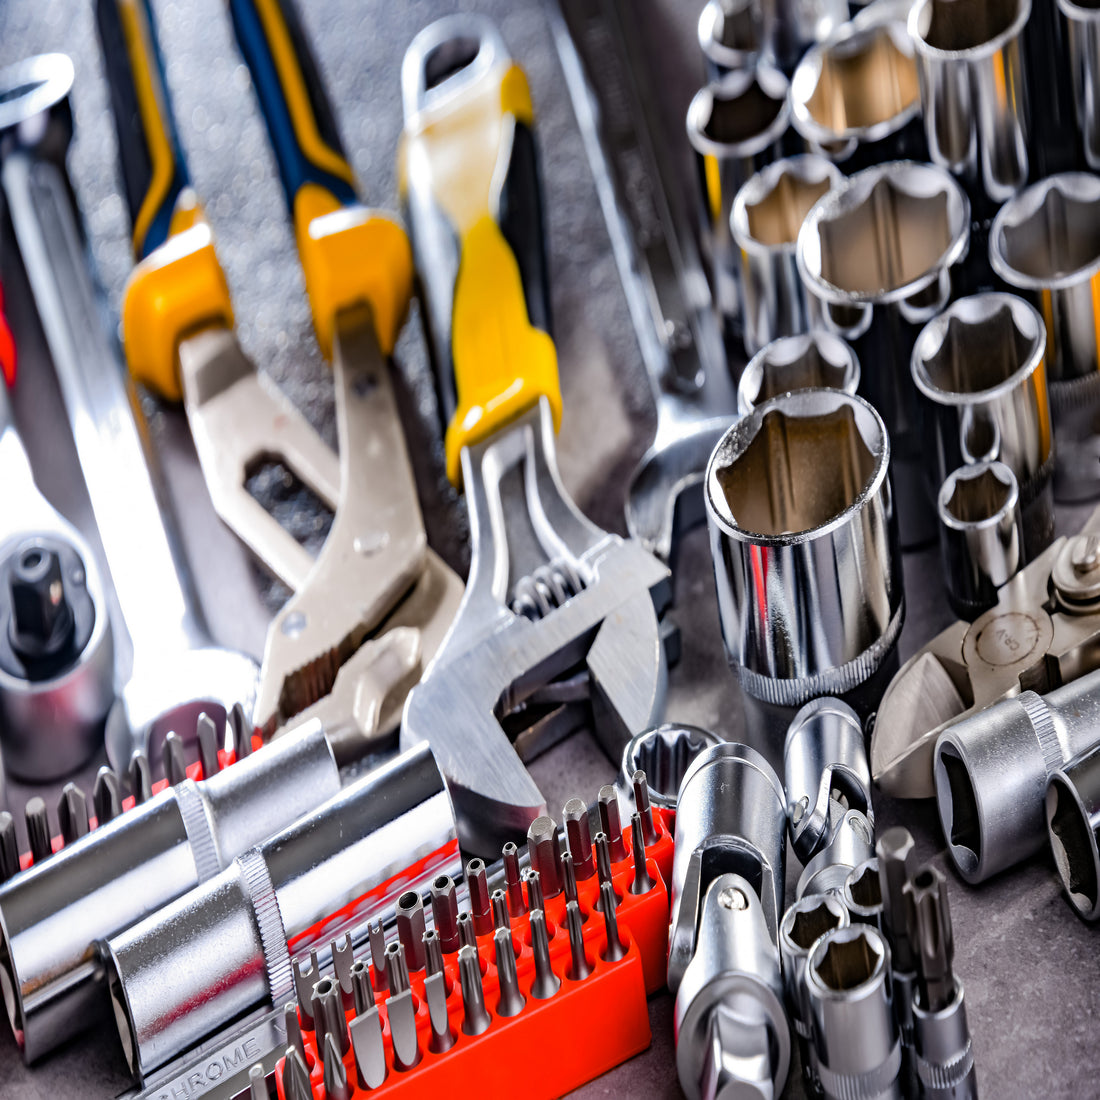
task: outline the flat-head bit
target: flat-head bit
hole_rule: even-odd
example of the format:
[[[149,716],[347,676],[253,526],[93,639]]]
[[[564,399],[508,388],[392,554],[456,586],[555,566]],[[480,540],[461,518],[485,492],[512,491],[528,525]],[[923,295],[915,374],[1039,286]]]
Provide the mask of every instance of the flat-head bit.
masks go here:
[[[361,1088],[375,1089],[381,1086],[386,1078],[387,1070],[381,1018],[377,1007],[371,1006],[350,1023],[351,1040],[355,1058],[359,1084]]]
[[[238,702],[233,705],[227,718],[227,722],[232,733],[232,738],[236,759],[240,760],[252,753],[252,738],[254,730],[251,722],[246,718],[242,704]]]
[[[308,1030],[312,1030],[314,1026],[314,1021],[312,1013],[312,1000],[313,988],[320,976],[316,951],[312,950],[310,954],[310,959],[308,964],[300,958],[292,961],[292,971],[298,1003],[302,1019],[303,1026]]]
[[[617,962],[626,956],[626,950],[620,936],[617,919],[617,901],[613,885],[609,883],[603,883],[600,889],[600,898],[606,937],[606,945],[601,957],[610,962]]]
[[[509,1017],[518,1015],[524,1007],[525,999],[519,989],[514,946],[510,932],[504,929],[498,929],[494,935],[495,959],[498,973],[499,999],[496,1010],[498,1017]]]
[[[262,1064],[256,1064],[249,1069],[249,1100],[271,1100],[267,1086],[265,1073]]]
[[[370,967],[365,959],[360,959],[353,962],[350,972],[352,984],[353,1007],[356,1015],[361,1015],[374,1005],[374,996],[370,979]]]
[[[408,967],[412,971],[422,970],[424,966],[422,939],[426,926],[422,899],[417,891],[411,890],[400,895],[396,907],[396,922],[398,938],[403,948]]]
[[[305,1052],[304,1041],[296,1002],[288,1002],[284,1007],[284,1022],[288,1047],[294,1047],[304,1059]]]
[[[395,1066],[402,1070],[412,1069],[419,1061],[420,1057],[416,1027],[416,1011],[411,989],[407,985],[398,992],[392,993],[386,1000],[387,1017],[389,1024],[393,1046]]]
[[[131,756],[127,771],[128,785],[135,805],[139,805],[151,798],[151,771],[148,759],[144,751],[140,749],[136,749]]]
[[[446,1052],[454,1043],[455,1037],[450,1027],[447,1006],[447,995],[445,975],[441,971],[429,975],[424,982],[424,995],[428,1010],[431,1032],[428,1048],[435,1053]]]
[[[544,898],[541,883],[541,876],[537,870],[530,869],[525,872],[524,879],[527,889],[528,908],[532,910],[537,909],[544,910]]]
[[[475,931],[479,936],[493,931],[492,910],[488,887],[486,868],[483,860],[474,858],[466,864],[466,876]]]
[[[322,978],[314,985],[311,998],[311,1013],[313,1017],[317,1047],[322,1050],[327,1039],[331,1037],[341,1056],[347,1051],[349,1043],[344,1012],[338,983],[332,978],[327,976]]]
[[[60,830],[63,840],[66,845],[87,834],[89,830],[89,816],[85,792],[78,786],[70,781],[63,789],[58,805],[58,817]]]
[[[456,952],[460,945],[458,931],[458,907],[456,887],[449,875],[442,875],[433,880],[430,890],[431,904],[435,929],[439,937],[442,950],[446,953]]]
[[[30,849],[34,863],[38,863],[48,858],[52,853],[51,832],[46,804],[42,798],[34,797],[25,804],[25,819]]]
[[[544,898],[552,898],[561,893],[560,870],[561,850],[556,826],[552,818],[544,815],[537,818],[529,827],[527,840],[530,867],[539,873]]]
[[[108,823],[121,813],[121,786],[117,774],[108,766],[104,765],[98,771],[93,789],[93,806],[98,828]]]
[[[527,912],[527,906],[522,887],[518,846],[513,842],[509,842],[503,845],[502,854],[509,913],[513,919],[523,915]]]
[[[165,772],[165,778],[170,786],[176,786],[187,778],[187,767],[185,749],[182,738],[175,731],[171,731],[166,735],[163,751],[163,757]]]
[[[490,898],[493,916],[494,930],[503,929],[511,934],[511,925],[507,902],[506,890],[498,888],[491,893]]]
[[[906,922],[906,906],[902,891],[916,869],[916,853],[914,839],[907,829],[895,826],[882,833],[876,842],[876,849],[883,909],[882,913],[883,929],[891,948],[892,965],[895,972],[910,973],[915,969],[916,961]]]
[[[567,975],[571,980],[578,981],[586,979],[591,973],[592,969],[588,961],[583,940],[583,928],[579,904],[572,902],[566,905],[566,925],[569,938],[571,958],[569,970]]]
[[[579,902],[577,882],[574,865],[571,853],[567,851],[562,853],[561,862],[561,869],[562,891],[567,903],[573,901]]]
[[[219,740],[216,725],[209,715],[204,712],[198,716],[196,723],[196,737],[198,745],[199,759],[202,770],[203,778],[209,778],[220,771],[220,761],[218,755]]]
[[[384,927],[380,919],[368,923],[368,932],[371,961],[373,969],[373,985],[376,992],[384,992],[389,988],[387,967],[385,955],[386,949],[386,943]]]
[[[634,873],[630,888],[630,892],[635,895],[647,894],[654,886],[654,882],[648,871],[645,846],[643,817],[636,811],[631,817],[631,843]]]
[[[20,866],[14,819],[8,811],[0,811],[0,882],[5,882],[19,872]]]
[[[549,942],[544,913],[540,908],[530,912],[531,943],[535,970],[535,975],[531,988],[531,996],[538,1000],[549,999],[557,992],[561,984],[560,978],[553,972],[549,951]]]
[[[409,972],[405,957],[403,945],[398,940],[388,944],[385,951],[386,968],[389,989],[394,995],[410,988]]]
[[[424,969],[427,976],[444,973],[444,964],[443,955],[438,936],[434,929],[427,929],[422,936],[422,943],[424,958]]]
[[[473,918],[469,911],[464,910],[459,914],[458,921],[458,931],[460,947],[467,946],[477,949],[477,935],[474,924]]]
[[[286,1100],[313,1100],[313,1093],[310,1081],[310,1075],[303,1056],[292,1046],[287,1048],[283,1066],[281,1083]]]
[[[636,809],[636,813],[641,819],[643,843],[646,847],[657,842],[658,834],[654,820],[646,774],[642,769],[634,771],[632,778],[632,785]]]
[[[620,809],[617,792],[612,784],[602,786],[598,795],[598,806],[601,823],[602,832],[606,834],[609,842],[611,861],[617,863],[627,858],[628,853],[622,830]]]
[[[340,1052],[338,1050],[331,1033],[326,1035],[323,1050],[323,1082],[326,1100],[351,1100],[351,1090]]]
[[[572,856],[577,881],[585,881],[595,873],[595,866],[588,808],[582,799],[574,798],[567,801],[563,809],[563,814],[569,851]]]
[[[354,963],[354,952],[352,938],[350,932],[341,937],[333,940],[330,947],[334,970],[339,986],[342,1003],[345,1010],[351,1008],[354,1002],[353,993],[353,983],[351,969]]]
[[[945,876],[936,868],[930,865],[921,869],[904,887],[903,898],[907,913],[907,928],[915,953],[918,976],[919,1003],[927,1012],[938,1013],[950,1005],[955,995],[956,982],[953,970],[953,936]]]
[[[473,1036],[481,1034],[489,1027],[491,1020],[485,1005],[480,962],[476,949],[465,944],[459,949],[458,956],[460,983],[464,1012],[462,1030],[464,1034]]]

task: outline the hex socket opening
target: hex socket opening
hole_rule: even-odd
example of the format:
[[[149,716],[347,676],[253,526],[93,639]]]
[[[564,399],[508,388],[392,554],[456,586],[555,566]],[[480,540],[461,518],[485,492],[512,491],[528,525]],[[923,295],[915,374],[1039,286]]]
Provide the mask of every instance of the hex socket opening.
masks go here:
[[[853,393],[859,382],[859,367],[853,351],[838,338],[824,332],[807,335],[782,338],[764,347],[746,367],[739,390],[741,410],[744,414],[769,400],[791,391],[820,388],[838,389]]]
[[[948,516],[962,526],[977,525],[998,517],[1014,505],[1017,494],[1016,483],[1009,470],[1001,463],[988,463],[980,466],[966,467],[954,472],[944,484],[943,506]]]
[[[750,73],[734,72],[721,80],[709,84],[696,93],[690,104],[687,117],[689,138],[699,153],[721,156],[728,155],[750,155],[766,147],[786,129],[788,114],[787,81],[777,70],[758,68]]]
[[[743,201],[734,207],[735,230],[740,238],[772,248],[794,245],[803,222],[810,209],[837,183],[838,171],[827,161],[813,156],[800,156],[777,162],[773,170],[766,169],[746,183],[742,192]]]
[[[711,43],[726,50],[750,53],[759,50],[759,32],[755,0],[709,0],[700,16],[698,31],[699,40],[704,49]]]
[[[1086,814],[1071,783],[1059,772],[1051,776],[1046,795],[1046,810],[1051,847],[1060,877],[1074,907],[1083,914],[1094,915],[1100,902],[1100,871],[1098,864],[1097,838],[1093,832]]]
[[[825,987],[838,993],[853,991],[873,978],[885,963],[884,953],[881,947],[866,929],[856,926],[850,935],[841,935],[830,938],[823,953],[815,953],[816,957],[812,963],[815,972]]]
[[[867,911],[875,909],[882,905],[881,881],[876,861],[868,861],[849,879],[847,892],[853,902],[863,910]]]
[[[1030,12],[1030,0],[924,0],[911,24],[919,41],[936,51],[954,53],[978,49],[1008,34],[1019,20]]]
[[[636,736],[629,744],[624,759],[624,774],[629,780],[638,769],[644,771],[651,800],[656,805],[675,806],[682,781],[694,760],[713,745],[722,740],[708,731],[695,727],[669,724]]]
[[[944,740],[937,746],[936,793],[944,832],[952,851],[953,859],[963,873],[973,873],[980,863],[982,854],[982,833],[977,795],[967,767],[957,748],[949,740]]]
[[[841,918],[837,911],[829,905],[826,896],[817,896],[810,905],[798,907],[788,932],[790,940],[803,951],[808,951],[820,936],[833,929],[841,926]]]

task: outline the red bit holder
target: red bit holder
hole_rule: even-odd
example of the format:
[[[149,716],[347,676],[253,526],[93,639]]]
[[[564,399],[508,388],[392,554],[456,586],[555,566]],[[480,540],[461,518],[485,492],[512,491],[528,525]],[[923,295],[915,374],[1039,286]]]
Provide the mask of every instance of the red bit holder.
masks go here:
[[[500,995],[493,936],[487,933],[477,938],[485,1001],[492,1023],[481,1035],[469,1036],[461,1031],[464,1017],[456,953],[444,955],[448,1016],[455,1044],[442,1054],[429,1051],[431,1027],[425,1000],[423,971],[410,974],[416,1014],[419,1060],[411,1069],[396,1070],[385,1001],[387,992],[374,996],[382,1022],[387,1066],[386,1080],[375,1090],[360,1087],[354,1051],[351,1046],[343,1061],[353,1098],[379,1094],[433,1100],[441,1095],[466,1095],[476,1086],[477,1091],[514,1089],[517,1070],[539,1050],[550,1054],[538,1060],[538,1072],[524,1077],[524,1090],[531,1098],[559,1096],[577,1088],[650,1046],[651,1038],[646,996],[665,985],[669,904],[666,882],[671,863],[673,842],[667,817],[656,811],[652,815],[659,836],[646,850],[647,871],[653,884],[645,894],[633,894],[634,869],[631,857],[612,865],[612,878],[619,901],[616,916],[626,955],[615,963],[604,959],[607,943],[603,914],[594,907],[600,893],[596,874],[578,883],[578,899],[584,919],[583,938],[592,973],[581,982],[567,978],[571,960],[563,894],[545,901],[551,967],[562,983],[553,997],[539,1001],[529,994],[535,975],[528,916],[511,920],[519,987],[526,1003],[518,1015],[506,1018],[495,1014]],[[322,1061],[313,1031],[302,1031],[313,1096],[325,1100]],[[282,1059],[275,1073],[279,1100],[285,1100]],[[623,833],[629,852],[630,828]],[[371,967],[372,989],[378,986]]]
[[[2,285],[0,285],[0,372],[9,386],[15,384],[16,354],[14,341],[6,319],[3,312],[3,294]]]

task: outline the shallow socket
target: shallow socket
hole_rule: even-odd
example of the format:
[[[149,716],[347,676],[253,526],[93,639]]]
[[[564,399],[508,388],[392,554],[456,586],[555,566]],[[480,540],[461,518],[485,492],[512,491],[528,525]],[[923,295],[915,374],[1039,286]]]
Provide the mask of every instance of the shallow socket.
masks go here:
[[[719,156],[751,156],[773,143],[786,128],[789,114],[786,78],[777,70],[761,66],[750,71],[735,71],[701,89],[692,100],[687,114],[687,127],[690,140],[700,154]]]
[[[698,24],[698,38],[700,47],[707,59],[718,69],[733,69],[760,50],[760,27],[756,0],[708,0],[700,16]]]
[[[1072,784],[1063,774],[1056,772],[1051,776],[1046,795],[1046,810],[1049,836],[1056,865],[1064,887],[1074,908],[1083,915],[1093,919],[1100,915],[1100,876],[1098,872],[1098,842],[1085,811]]]
[[[982,838],[977,796],[968,769],[955,747],[948,741],[941,741],[937,748],[938,761],[947,784],[946,791],[937,783],[937,796],[945,834],[952,849],[953,859],[964,873],[974,873],[982,860]]]
[[[807,952],[819,938],[827,932],[842,926],[844,922],[842,913],[836,908],[835,901],[826,895],[818,895],[808,899],[804,899],[796,905],[792,919],[784,922],[786,935],[791,942],[802,951]]]
[[[885,964],[885,957],[881,941],[866,927],[854,926],[830,937],[826,942],[823,950],[819,947],[815,952],[811,964],[818,978],[825,987],[838,993],[848,992],[856,989],[875,977]]]
[[[1016,482],[1010,470],[1001,463],[984,463],[979,466],[964,467],[952,473],[944,484],[941,501],[943,511],[960,526],[973,526],[995,519],[1016,506],[1018,493]]]
[[[1006,34],[1030,6],[1029,0],[925,0],[917,16],[915,25],[921,42],[932,50],[948,53],[956,53],[979,49]],[[1050,0],[1039,0],[1044,3]]]
[[[741,197],[734,209],[734,232],[738,239],[770,248],[794,247],[805,216],[818,201],[839,182],[839,171],[829,162],[812,154],[783,159],[764,169],[745,184]]]
[[[859,385],[859,363],[854,351],[840,338],[824,332],[781,338],[765,346],[750,362],[743,373],[738,389],[739,410],[744,416],[757,406],[784,393],[805,389],[828,388],[854,393]]]

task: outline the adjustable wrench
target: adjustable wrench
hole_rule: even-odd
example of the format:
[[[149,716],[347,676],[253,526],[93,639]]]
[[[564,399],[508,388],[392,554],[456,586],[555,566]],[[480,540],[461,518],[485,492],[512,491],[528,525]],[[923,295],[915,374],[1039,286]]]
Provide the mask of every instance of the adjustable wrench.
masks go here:
[[[591,167],[657,410],[656,436],[632,476],[626,503],[627,526],[633,536],[664,561],[670,560],[678,535],[706,518],[701,489],[708,457],[736,414],[735,384],[728,371],[719,328],[672,162],[655,105],[646,84],[634,75],[643,71],[634,12],[622,12],[620,0],[547,0],[547,13]]]
[[[220,722],[236,702],[252,707],[257,667],[250,657],[211,644],[190,591],[170,517],[160,505],[153,456],[133,391],[106,332],[95,285],[91,276],[71,185],[64,172],[64,158],[73,130],[68,98],[73,76],[72,62],[64,55],[50,54],[29,59],[0,73],[0,179],[64,401],[118,602],[133,649],[132,669],[107,719],[106,740],[109,759],[117,770],[125,769],[134,750],[142,749],[157,766],[168,731],[190,732],[203,710]]]
[[[464,14],[441,20],[419,33],[406,54],[402,74],[405,125],[398,169],[423,291],[423,307],[443,410],[449,419],[445,443],[449,478],[465,488],[473,543],[469,579],[459,614],[423,681],[409,696],[402,724],[402,745],[428,739],[448,779],[464,848],[486,853],[523,833],[545,810],[544,800],[522,762],[585,720],[588,705],[602,746],[617,761],[629,736],[655,724],[663,705],[668,670],[658,616],[669,600],[669,570],[635,541],[606,533],[589,522],[566,495],[557,472],[553,435],[561,411],[556,352],[548,331],[549,301],[531,101],[527,82],[492,23]]]

